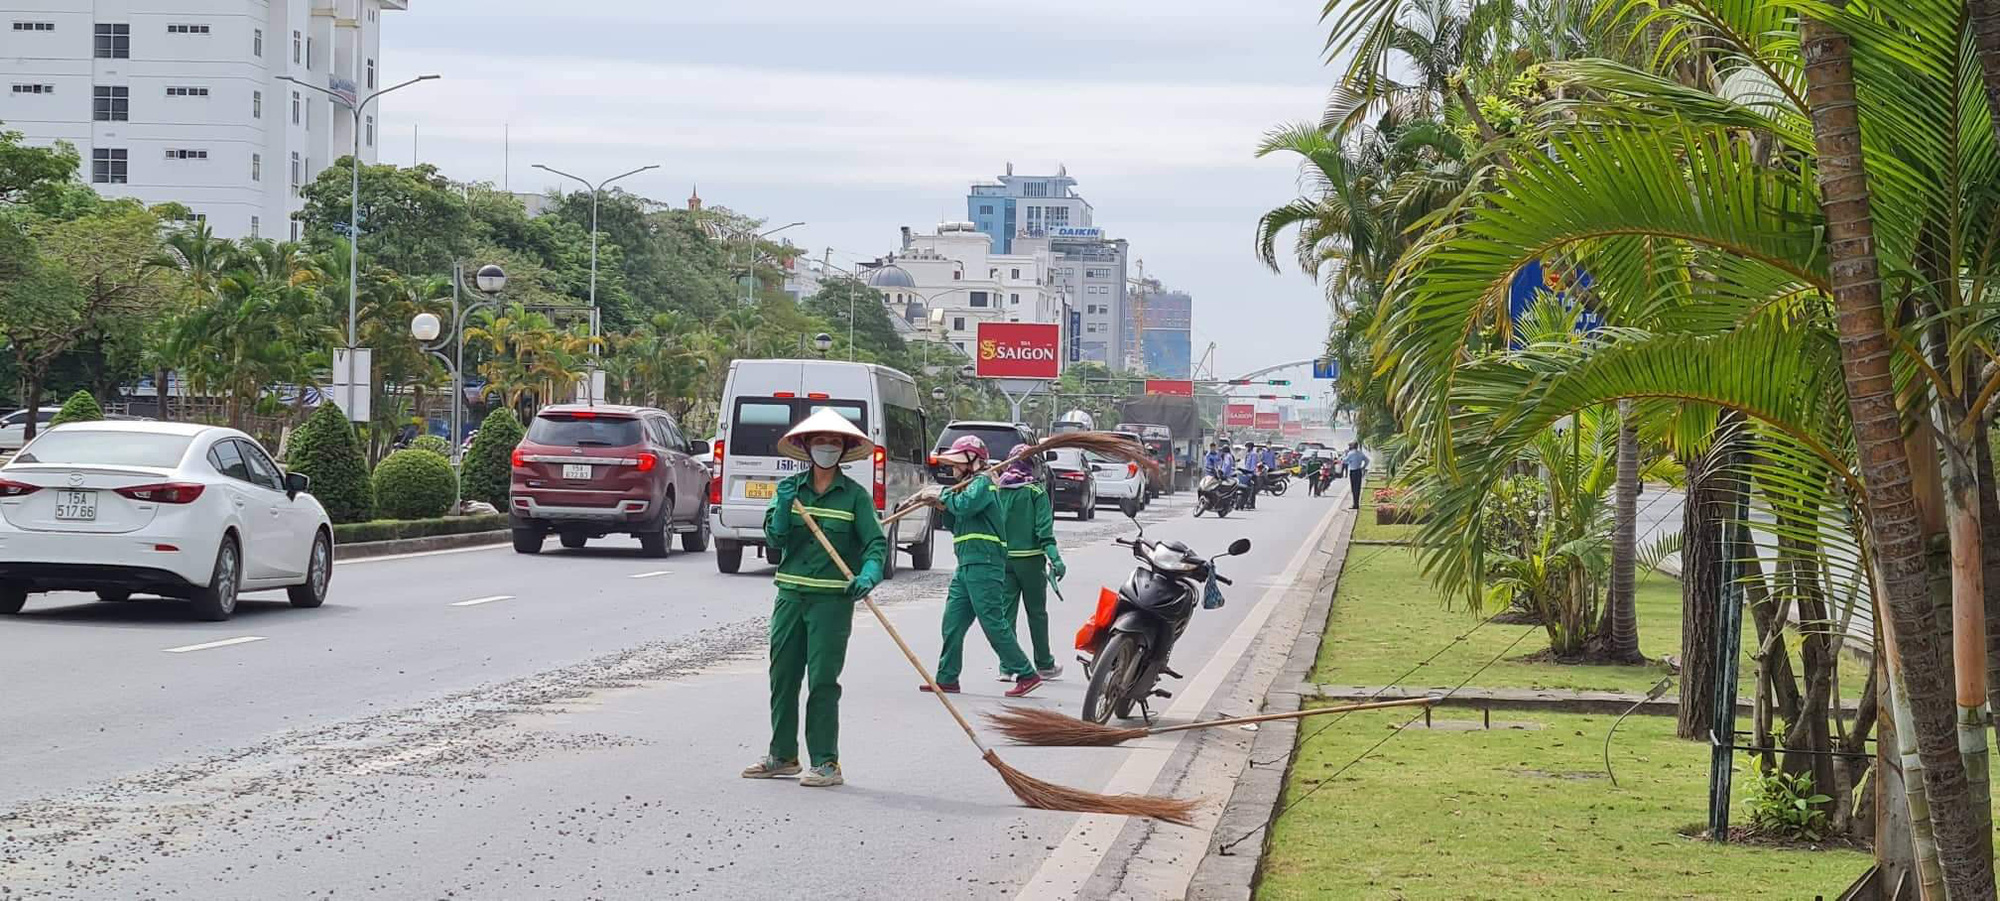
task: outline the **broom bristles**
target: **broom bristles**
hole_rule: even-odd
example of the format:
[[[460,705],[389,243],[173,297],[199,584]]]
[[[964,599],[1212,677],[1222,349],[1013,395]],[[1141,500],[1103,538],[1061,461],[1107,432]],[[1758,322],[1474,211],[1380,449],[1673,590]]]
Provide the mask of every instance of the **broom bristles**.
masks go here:
[[[998,731],[1016,743],[1026,745],[1059,746],[1113,746],[1128,740],[1144,737],[1148,734],[1146,728],[1118,728],[1089,722],[1048,709],[1009,705],[1000,712],[983,714],[986,720]]]
[[[1077,431],[1053,435],[1030,446],[1029,453],[1038,454],[1057,449],[1080,449],[1096,453],[1102,456],[1118,459],[1138,464],[1151,475],[1157,475],[1159,467],[1141,444],[1127,437],[1108,432],[1096,431]]]
[[[1184,826],[1192,826],[1192,814],[1197,802],[1163,797],[1127,794],[1113,796],[1079,790],[1039,780],[1009,766],[992,751],[988,749],[983,756],[1023,804],[1033,808],[1055,811],[1147,817]]]

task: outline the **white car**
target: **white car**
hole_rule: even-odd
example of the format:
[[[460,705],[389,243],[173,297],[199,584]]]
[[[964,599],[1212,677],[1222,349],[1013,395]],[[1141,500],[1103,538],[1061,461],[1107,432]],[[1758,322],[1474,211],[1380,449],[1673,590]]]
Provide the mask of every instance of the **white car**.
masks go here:
[[[123,601],[136,592],[188,599],[201,620],[224,620],[233,613],[240,592],[285,588],[294,607],[318,607],[324,601],[332,574],[333,546],[330,520],[302,474],[286,474],[252,438],[233,429],[181,423],[96,421],[67,424],[41,434],[0,469],[0,615],[20,612],[29,593],[66,590],[95,591],[103,601]]]
[[[20,409],[0,417],[0,452],[18,450],[26,443],[26,425],[32,411],[26,409]],[[60,407],[42,407],[36,416],[38,434],[60,412]]]
[[[1097,505],[1111,503],[1127,516],[1135,516],[1145,505],[1146,476],[1136,463],[1109,458],[1086,451],[1083,457],[1090,467],[1096,492]]]

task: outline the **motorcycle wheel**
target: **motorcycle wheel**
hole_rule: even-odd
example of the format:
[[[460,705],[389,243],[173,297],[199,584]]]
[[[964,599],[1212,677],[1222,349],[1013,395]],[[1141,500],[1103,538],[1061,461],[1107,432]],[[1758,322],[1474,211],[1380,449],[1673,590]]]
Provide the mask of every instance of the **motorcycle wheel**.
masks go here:
[[[1197,518],[1207,509],[1206,500],[1198,498],[1197,503],[1193,511],[1193,516]]]
[[[1269,493],[1275,496],[1282,496],[1286,491],[1288,487],[1288,481],[1284,480],[1277,480],[1270,485]]]
[[[1216,508],[1217,518],[1226,518],[1233,504],[1231,503],[1226,503]]]
[[[1107,723],[1116,708],[1120,709],[1120,717],[1130,712],[1131,701],[1125,698],[1140,667],[1141,648],[1131,634],[1122,632],[1113,635],[1093,661],[1092,673],[1083,704],[1082,719],[1101,725]]]

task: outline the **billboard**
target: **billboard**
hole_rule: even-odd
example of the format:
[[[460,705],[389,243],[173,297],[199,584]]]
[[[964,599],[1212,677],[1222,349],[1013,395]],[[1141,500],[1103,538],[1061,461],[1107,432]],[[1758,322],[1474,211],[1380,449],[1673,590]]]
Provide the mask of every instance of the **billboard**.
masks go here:
[[[1303,436],[1304,424],[1296,420],[1291,421],[1287,421],[1282,424],[1282,434],[1288,437],[1294,437]]]
[[[1059,226],[1048,229],[1047,233],[1051,238],[1066,239],[1074,239],[1097,240],[1103,238],[1103,229],[1097,227]]]
[[[1229,428],[1252,428],[1255,421],[1255,406],[1251,404],[1232,404],[1225,405],[1224,418],[1224,427]]]
[[[1281,426],[1281,418],[1279,413],[1275,411],[1267,412],[1255,412],[1253,427],[1258,430],[1269,431],[1278,431]]]
[[[1145,394],[1153,394],[1187,396],[1192,396],[1194,392],[1194,386],[1192,380],[1156,379],[1148,379],[1145,383]]]
[[[1142,345],[1144,368],[1150,374],[1171,379],[1188,379],[1191,375],[1191,333],[1186,329],[1148,328],[1142,332]]]
[[[1059,348],[1061,343],[1061,327],[1055,324],[979,322],[977,328],[976,375],[982,378],[1003,378],[1053,380],[1059,377],[1061,369]]]

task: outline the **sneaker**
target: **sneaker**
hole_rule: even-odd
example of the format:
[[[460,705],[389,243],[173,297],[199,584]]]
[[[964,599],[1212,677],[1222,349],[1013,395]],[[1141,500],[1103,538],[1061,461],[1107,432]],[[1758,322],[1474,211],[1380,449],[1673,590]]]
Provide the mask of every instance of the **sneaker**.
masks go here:
[[[1039,675],[1031,673],[1019,678],[1014,687],[1005,692],[1006,697],[1017,698],[1029,694],[1041,685],[1043,681]]]
[[[946,683],[937,683],[937,690],[945,694],[955,694],[960,693],[960,686],[956,682]],[[932,687],[930,683],[926,683],[918,686],[918,690],[925,692],[932,692]]]
[[[1037,674],[1043,681],[1051,681],[1060,679],[1063,672],[1063,667],[1059,664],[1053,664],[1047,668],[1038,668]]]
[[[801,766],[797,760],[781,761],[767,755],[756,764],[743,770],[741,774],[743,778],[764,779],[795,775],[801,773]]]
[[[829,763],[813,767],[798,779],[798,784],[807,787],[823,787],[836,786],[844,784],[844,779],[837,763]]]

